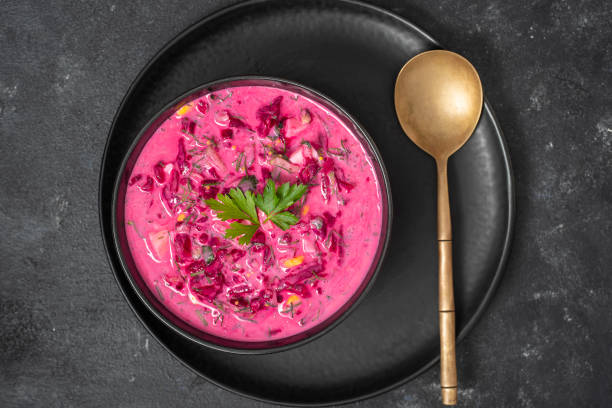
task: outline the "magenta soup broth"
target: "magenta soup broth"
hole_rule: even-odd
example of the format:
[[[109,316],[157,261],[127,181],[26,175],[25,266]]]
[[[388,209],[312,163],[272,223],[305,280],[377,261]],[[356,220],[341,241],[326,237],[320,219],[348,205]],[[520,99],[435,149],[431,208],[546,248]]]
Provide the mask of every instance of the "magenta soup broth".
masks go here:
[[[137,157],[129,175],[124,203],[124,226],[130,253],[142,280],[165,307],[179,319],[196,329],[220,338],[243,342],[263,342],[291,337],[310,329],[329,318],[346,304],[361,287],[378,258],[380,242],[388,226],[383,225],[384,203],[378,164],[370,155],[363,139],[335,114],[314,99],[276,86],[240,85],[209,92],[202,91],[197,98],[178,108],[158,126]]]

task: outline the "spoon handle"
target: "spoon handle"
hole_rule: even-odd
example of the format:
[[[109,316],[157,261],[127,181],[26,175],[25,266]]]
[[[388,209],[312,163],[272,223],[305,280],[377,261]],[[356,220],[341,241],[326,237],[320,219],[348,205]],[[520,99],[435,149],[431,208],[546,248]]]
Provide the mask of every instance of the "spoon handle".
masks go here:
[[[440,376],[442,399],[443,405],[455,405],[457,401],[457,375],[455,349],[455,309],[453,289],[451,221],[447,177],[447,158],[436,160],[438,185],[437,197],[438,205],[438,240],[439,262],[439,308],[440,342],[441,361]]]

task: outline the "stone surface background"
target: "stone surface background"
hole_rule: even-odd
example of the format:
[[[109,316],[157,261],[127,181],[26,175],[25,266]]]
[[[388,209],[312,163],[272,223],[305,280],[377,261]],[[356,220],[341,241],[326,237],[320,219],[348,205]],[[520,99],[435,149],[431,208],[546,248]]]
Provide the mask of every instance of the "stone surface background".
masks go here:
[[[0,7],[0,407],[268,407],[227,392],[204,381],[175,361],[143,328],[124,301],[107,264],[99,232],[97,209],[98,172],[107,133],[114,114],[132,79],[159,48],[187,26],[231,1],[158,0],[110,1],[70,1],[4,0]],[[414,21],[446,46],[467,56],[479,69],[489,101],[495,109],[511,151],[516,180],[518,214],[512,252],[503,281],[485,315],[457,350],[461,376],[460,407],[603,407],[612,405],[612,244],[612,92],[612,3],[605,1],[528,1],[378,0],[374,2]],[[436,367],[413,382],[377,398],[359,403],[355,407],[439,407],[438,372]]]

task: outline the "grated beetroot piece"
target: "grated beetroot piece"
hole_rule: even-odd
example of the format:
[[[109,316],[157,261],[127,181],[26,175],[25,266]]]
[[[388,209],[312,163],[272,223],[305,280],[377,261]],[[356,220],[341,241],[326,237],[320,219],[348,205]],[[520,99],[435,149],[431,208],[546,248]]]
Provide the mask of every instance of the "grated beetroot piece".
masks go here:
[[[288,232],[286,233],[284,233],[279,240],[279,243],[285,245],[287,245],[291,243],[292,242],[291,238],[291,234]]]
[[[310,224],[312,232],[313,232],[318,239],[323,239],[326,237],[327,233],[327,224],[323,217],[318,216],[311,218]]]
[[[281,332],[283,330],[279,328],[274,328],[276,329],[269,329],[268,332],[270,336],[273,336]]]
[[[243,250],[236,248],[230,249],[229,254],[228,254],[232,262],[236,263],[238,261],[245,256],[246,252]]]
[[[183,263],[192,259],[192,246],[191,239],[189,234],[185,234],[181,233],[182,234],[177,234],[174,238],[174,243],[175,253],[177,256],[180,263]]]
[[[150,192],[153,190],[154,186],[154,181],[152,177],[148,176],[144,182],[139,185],[139,189],[144,192]]]
[[[129,180],[128,185],[131,186],[138,182],[138,181],[142,179],[143,175],[141,174],[139,174],[134,176]]]
[[[209,241],[209,245],[212,247],[217,247],[219,246],[221,242],[219,238],[217,237],[211,237]]]
[[[274,292],[271,289],[267,288],[262,290],[261,290],[258,295],[260,297],[265,301],[272,301],[274,296]],[[267,278],[267,276],[264,276],[264,278]],[[264,283],[266,283],[266,280],[264,280]]]
[[[261,230],[257,230],[259,231],[256,231],[251,240],[251,243],[254,244],[265,244],[265,235]]]
[[[228,298],[232,299],[236,299],[241,298],[246,294],[250,294],[252,292],[252,288],[247,284],[242,284],[233,287],[229,289],[228,294]]]
[[[274,259],[274,255],[272,251],[269,246],[265,245],[264,247],[263,256],[263,260],[264,266],[266,270],[273,264]]]
[[[166,174],[164,170],[165,164],[161,161],[154,166],[154,175],[156,180],[161,184],[165,182],[166,178]]]
[[[168,185],[167,185],[172,192],[176,192],[178,191],[179,183],[179,175],[178,171],[174,170],[173,169],[170,175],[170,180]]]
[[[328,157],[323,161],[321,169],[323,173],[323,174],[327,174],[334,170],[334,160]]]
[[[260,310],[264,305],[265,304],[265,300],[259,297],[255,297],[250,300],[249,306],[252,312],[256,312]]]
[[[207,113],[209,107],[208,103],[203,100],[199,100],[195,107],[198,112],[202,114],[206,114],[206,111]]]
[[[337,252],[338,244],[338,242],[337,235],[331,232],[328,247],[329,251],[332,252]]]
[[[286,285],[291,286],[302,282],[315,276],[326,276],[323,273],[323,265],[319,263],[312,263],[303,264],[291,270],[295,271],[290,275],[286,277],[283,281]]]
[[[209,236],[207,233],[203,233],[198,236],[198,241],[201,245],[205,245],[208,242]]]
[[[172,170],[170,177],[170,181],[164,187],[162,191],[162,196],[170,208],[170,209],[174,209],[174,208],[179,202],[179,198],[176,192],[178,191],[179,183],[179,176],[177,170]]]
[[[171,191],[171,187],[169,185],[165,185],[162,191],[162,196],[168,205],[170,209],[174,209],[177,204],[178,204],[179,200],[178,195]],[[178,183],[177,181],[177,185],[178,187]]]
[[[182,278],[176,275],[169,275],[167,274],[163,276],[163,278],[164,284],[168,287],[179,293],[183,293],[183,289],[185,288],[185,284]]]
[[[335,173],[335,178],[337,182],[339,192],[340,190],[340,193],[343,189],[349,192],[356,186],[352,183],[347,182],[344,173],[345,172],[341,170],[343,169],[336,169],[334,173]]]
[[[269,168],[265,167],[261,167],[261,175],[263,180],[265,180],[271,178],[271,171]]]
[[[310,292],[306,285],[302,283],[298,283],[294,285],[293,285],[288,288],[288,290],[304,298],[307,298],[311,296]]]
[[[246,129],[252,131],[252,129],[250,126],[240,119],[234,116],[230,116],[228,126],[231,128],[242,129]]]
[[[332,214],[327,211],[326,210],[323,214],[324,219],[325,217],[325,221],[326,221],[328,226],[331,227],[333,226],[336,220],[336,216],[330,215]],[[339,215],[338,213],[337,217]]]
[[[320,185],[321,193],[326,203],[329,199],[331,190],[330,184],[329,177],[326,176],[322,176]]]
[[[200,195],[205,199],[209,199],[217,197],[217,195],[219,191],[219,187],[216,185],[212,185],[206,184],[203,182],[200,189]]]
[[[305,184],[309,184],[313,179],[316,175],[319,170],[318,164],[316,160],[309,158],[305,160],[305,164],[300,171],[298,176],[301,183]]]
[[[227,129],[222,129],[221,132],[221,137],[224,139],[232,139],[233,137],[233,130],[229,128]]]
[[[186,155],[184,143],[184,139],[180,138],[178,144],[178,151],[177,156],[175,161],[177,167],[179,171],[182,175],[186,174],[186,170],[188,169],[188,165],[186,162]]]
[[[181,131],[184,133],[195,134],[196,124],[194,121],[184,118],[181,123]]]
[[[209,173],[211,179],[218,180],[220,179],[220,177],[217,172],[215,168],[213,167],[212,167],[208,169],[208,173]]]
[[[339,190],[339,191],[343,191],[343,189],[349,192],[355,187],[354,185],[343,180],[338,178],[336,178],[338,184]]]
[[[308,224],[302,220],[301,220],[291,228],[293,228],[293,229],[302,235],[306,234],[310,229]]]
[[[221,272],[221,263],[216,261],[215,261],[208,266],[205,261],[195,261],[187,267],[188,284],[192,294],[200,300],[205,300],[212,302],[219,293],[221,292],[224,282],[223,274]]]
[[[256,117],[260,122],[257,128],[257,132],[260,137],[266,137],[270,132],[272,128],[276,126],[279,122],[280,118],[280,105],[282,100],[282,96],[278,96],[268,105],[264,105],[259,108],[256,113]]]

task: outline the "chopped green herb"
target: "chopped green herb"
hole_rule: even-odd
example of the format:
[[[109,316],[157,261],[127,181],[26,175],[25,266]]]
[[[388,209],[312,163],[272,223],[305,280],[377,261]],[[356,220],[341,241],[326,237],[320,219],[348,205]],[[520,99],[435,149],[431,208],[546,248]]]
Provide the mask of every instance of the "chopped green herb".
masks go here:
[[[144,239],[144,237],[140,232],[138,228],[137,228],[135,224],[132,220],[128,220],[127,223],[127,225],[131,226],[140,239]]]
[[[209,265],[214,261],[215,256],[211,247],[207,245],[203,245],[205,246],[202,246],[202,258],[208,266]]]
[[[158,296],[161,301],[164,302],[165,300],[162,292],[157,283],[155,283],[155,288]]]
[[[244,157],[244,152],[240,152],[240,153],[237,158],[234,162],[235,170],[238,171],[239,171],[241,165]]]
[[[201,310],[196,310],[195,312],[200,320],[204,326],[208,326],[208,322],[206,320],[204,315]]]
[[[301,302],[293,303],[293,302],[288,304],[290,305],[285,309],[281,311],[281,313],[286,314],[290,313],[292,319],[294,316],[295,312],[295,308],[300,305],[301,305]]]

